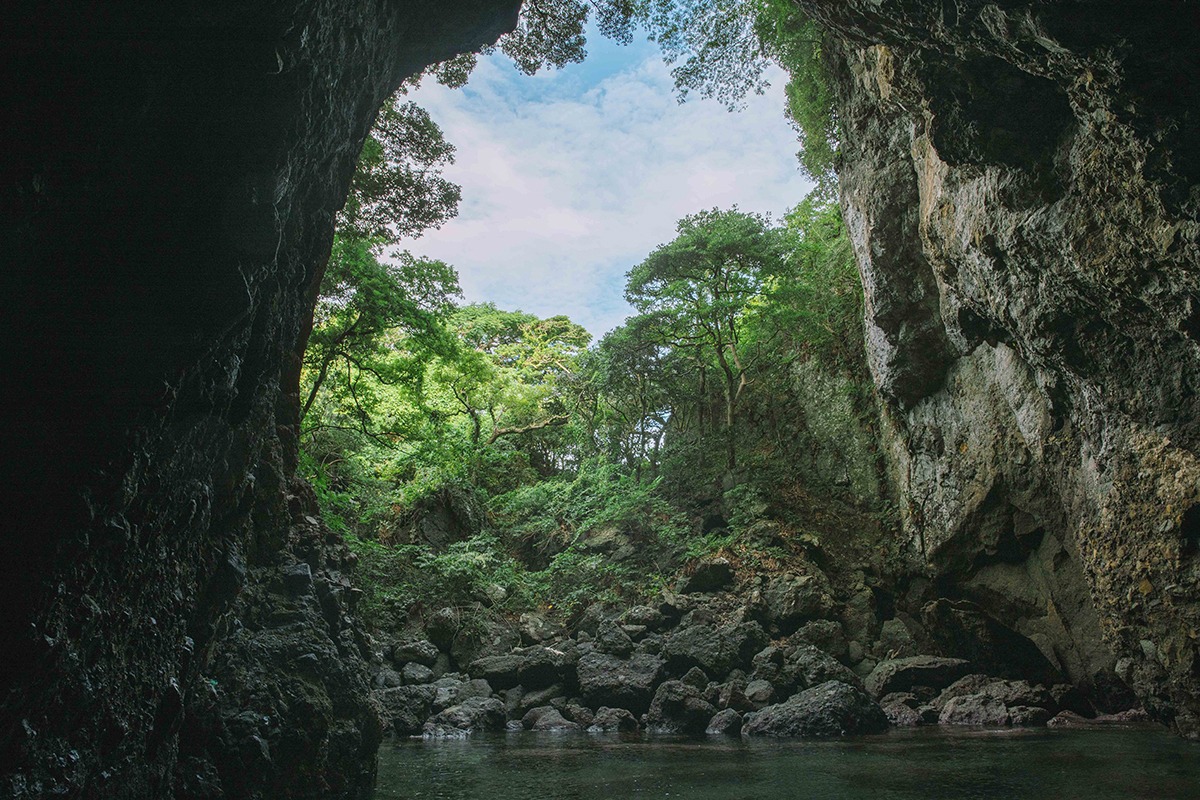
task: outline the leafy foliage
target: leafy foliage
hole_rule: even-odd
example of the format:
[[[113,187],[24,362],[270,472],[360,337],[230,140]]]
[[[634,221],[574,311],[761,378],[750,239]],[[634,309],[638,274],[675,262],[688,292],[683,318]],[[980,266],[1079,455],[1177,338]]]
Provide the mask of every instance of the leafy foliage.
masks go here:
[[[761,92],[772,62],[789,71],[788,110],[801,136],[801,165],[818,180],[819,191],[787,214],[781,223],[736,209],[702,211],[680,220],[676,236],[630,270],[626,292],[638,314],[594,344],[583,327],[560,315],[544,318],[483,303],[459,307],[457,274],[449,264],[388,249],[455,216],[460,191],[440,174],[455,152],[423,109],[397,95],[385,107],[363,150],[320,291],[303,365],[303,473],[312,481],[327,519],[359,555],[364,614],[377,626],[396,626],[421,606],[486,603],[508,612],[539,606],[571,613],[591,601],[647,596],[686,559],[733,548],[771,506],[770,496],[788,480],[795,439],[786,414],[795,363],[814,360],[825,369],[861,377],[861,289],[833,192],[838,140],[823,34],[786,0],[529,0],[516,30],[497,45],[524,73],[567,64],[585,57],[584,26],[594,14],[604,35],[628,43],[639,27],[660,45],[682,99],[694,93],[736,108],[749,92]],[[449,86],[465,84],[477,56],[470,53],[427,71]]]

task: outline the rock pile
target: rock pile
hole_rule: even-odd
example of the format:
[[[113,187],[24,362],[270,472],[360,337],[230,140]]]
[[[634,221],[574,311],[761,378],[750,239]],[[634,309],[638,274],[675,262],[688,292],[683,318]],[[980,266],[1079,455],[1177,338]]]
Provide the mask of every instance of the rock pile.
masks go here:
[[[990,665],[916,651],[931,639],[913,620],[877,620],[856,615],[855,603],[835,604],[823,574],[777,576],[757,582],[764,592],[736,586],[719,566],[681,582],[687,593],[664,592],[655,603],[619,610],[594,606],[586,611],[572,632],[526,615],[514,626],[478,608],[474,614],[445,609],[432,614],[426,628],[389,645],[376,664],[375,682],[386,726],[400,736],[459,737],[480,731],[516,730],[819,737],[879,733],[891,726],[942,725],[1013,726],[1044,725],[1062,711],[1064,721],[1097,716],[1094,707],[1072,686],[986,674]]]

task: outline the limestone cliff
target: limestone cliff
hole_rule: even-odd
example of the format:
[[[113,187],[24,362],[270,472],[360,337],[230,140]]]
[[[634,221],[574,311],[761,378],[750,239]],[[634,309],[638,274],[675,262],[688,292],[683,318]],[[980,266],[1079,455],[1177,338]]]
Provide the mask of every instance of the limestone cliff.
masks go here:
[[[6,579],[0,586],[0,700],[0,792],[9,797],[355,797],[370,791],[378,726],[366,691],[363,640],[346,613],[354,599],[340,574],[348,555],[328,543],[301,486],[292,484],[297,351],[356,156],[382,99],[406,76],[435,61],[491,41],[516,22],[512,0],[398,3],[380,0],[175,4],[119,2],[56,5],[23,1],[8,10],[0,40],[0,182],[5,408],[0,440],[7,466],[4,481]]]
[[[885,408],[885,436],[913,565],[931,570],[945,591],[979,603],[1030,638],[1069,676],[1102,696],[1122,689],[1114,674],[1133,687],[1152,715],[1188,737],[1200,737],[1200,341],[1200,7],[1186,2],[915,0],[799,0],[802,7],[833,32],[838,112],[843,126],[842,199],[866,290],[868,359]]]

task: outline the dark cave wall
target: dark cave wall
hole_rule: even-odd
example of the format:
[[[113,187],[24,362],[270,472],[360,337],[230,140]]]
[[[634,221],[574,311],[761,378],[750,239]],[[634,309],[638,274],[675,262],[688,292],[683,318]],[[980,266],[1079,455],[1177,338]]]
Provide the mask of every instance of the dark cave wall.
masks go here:
[[[293,484],[296,358],[311,293],[329,250],[333,214],[343,201],[354,160],[381,100],[405,77],[426,65],[490,41],[515,24],[516,2],[398,3],[382,0],[173,5],[136,2],[69,4],[20,3],[8,11],[0,41],[0,183],[5,405],[0,441],[7,463],[3,492],[9,577],[0,585],[3,709],[0,724],[0,783],[12,797],[359,796],[370,787],[378,729],[365,687],[366,642],[347,614],[354,596],[340,572],[348,556],[330,541],[303,486]]]
[[[885,435],[913,565],[934,575],[944,589],[980,604],[1035,641],[1058,667],[1103,699],[1131,685],[1153,716],[1188,737],[1200,738],[1200,459],[1200,333],[1200,224],[1200,6],[1186,2],[911,0],[800,0],[799,4],[835,32],[832,57],[843,124],[842,200],[866,288],[868,357],[885,409]]]

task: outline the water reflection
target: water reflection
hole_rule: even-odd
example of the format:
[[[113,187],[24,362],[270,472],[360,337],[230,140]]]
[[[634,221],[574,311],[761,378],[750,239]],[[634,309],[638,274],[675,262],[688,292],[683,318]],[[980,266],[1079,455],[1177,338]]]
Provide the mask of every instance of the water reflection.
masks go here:
[[[377,799],[528,800],[533,797],[572,800],[615,800],[626,797],[746,800],[812,799],[817,800],[989,800],[993,798],[1029,798],[1105,800],[1200,798],[1200,750],[1158,730],[1050,731],[1046,730],[956,731],[931,729],[836,741],[696,740],[522,733],[457,741],[407,741],[383,747]]]

